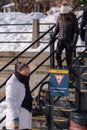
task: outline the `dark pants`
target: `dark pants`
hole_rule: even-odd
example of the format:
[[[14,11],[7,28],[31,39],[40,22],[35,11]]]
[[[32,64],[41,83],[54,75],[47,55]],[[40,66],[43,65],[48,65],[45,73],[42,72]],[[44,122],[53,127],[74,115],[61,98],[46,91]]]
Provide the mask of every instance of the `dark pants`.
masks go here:
[[[72,53],[73,49],[71,45],[71,42],[58,41],[60,42],[57,43],[56,54],[56,58],[59,68],[62,68],[62,61],[61,54],[62,56],[62,52],[65,48],[66,58],[66,62],[68,67],[72,61]]]

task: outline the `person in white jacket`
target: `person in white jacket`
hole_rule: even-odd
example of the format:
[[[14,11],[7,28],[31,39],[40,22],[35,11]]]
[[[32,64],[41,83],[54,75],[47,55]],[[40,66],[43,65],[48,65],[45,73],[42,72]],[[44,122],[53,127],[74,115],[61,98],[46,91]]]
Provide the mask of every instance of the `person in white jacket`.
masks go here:
[[[6,85],[6,102],[7,106],[6,119],[6,129],[9,130],[16,130],[14,129],[23,130],[29,130],[31,127],[32,108],[32,98],[29,85],[29,77],[30,77],[29,75],[30,69],[27,64],[21,63],[23,62],[18,62],[15,66],[15,71],[14,73],[7,82]]]

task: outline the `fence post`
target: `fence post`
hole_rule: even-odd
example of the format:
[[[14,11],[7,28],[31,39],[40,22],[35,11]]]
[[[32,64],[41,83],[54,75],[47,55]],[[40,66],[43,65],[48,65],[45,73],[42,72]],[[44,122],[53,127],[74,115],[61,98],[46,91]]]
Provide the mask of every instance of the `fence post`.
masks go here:
[[[81,101],[80,103],[81,97],[80,88],[80,68],[79,64],[78,64],[75,69],[76,70],[76,74],[78,74],[79,75],[78,79],[76,76],[76,94],[75,99],[76,97],[75,104],[76,109],[80,110]]]
[[[33,30],[32,41],[33,43],[36,39],[37,41],[37,39],[39,36],[39,19],[34,19],[33,22]],[[39,41],[32,46],[33,48],[37,48],[39,45]]]

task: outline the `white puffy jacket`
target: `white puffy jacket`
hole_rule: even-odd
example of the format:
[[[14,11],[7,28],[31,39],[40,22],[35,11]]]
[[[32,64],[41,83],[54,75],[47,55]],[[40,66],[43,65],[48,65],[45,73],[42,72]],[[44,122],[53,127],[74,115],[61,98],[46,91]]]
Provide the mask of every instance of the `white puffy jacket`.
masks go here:
[[[22,107],[21,106],[23,100],[25,96],[25,89],[24,84],[23,84],[18,80],[14,74],[13,74],[11,78],[7,81],[6,88],[6,102],[7,106],[6,119],[6,128],[9,129],[13,129],[13,122],[12,120],[16,118],[19,118],[20,125],[19,129],[26,129],[31,128],[31,116],[32,116],[30,112],[24,108]]]

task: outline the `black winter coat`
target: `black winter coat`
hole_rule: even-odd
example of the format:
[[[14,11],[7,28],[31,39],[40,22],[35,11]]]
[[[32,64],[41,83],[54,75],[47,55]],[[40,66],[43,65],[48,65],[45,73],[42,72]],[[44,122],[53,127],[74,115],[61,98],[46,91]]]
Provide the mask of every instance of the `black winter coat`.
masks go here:
[[[84,27],[87,26],[87,7],[86,7],[83,12],[83,14],[80,26],[80,32],[81,40],[84,41],[85,41],[85,31]]]
[[[71,40],[73,44],[76,44],[78,37],[78,22],[76,17],[73,13],[73,22],[71,22],[67,20],[66,21],[66,17],[64,21],[63,22],[60,18],[60,14],[58,17],[55,29],[53,34],[54,38],[58,33],[58,40],[66,41],[67,42],[71,42]]]

